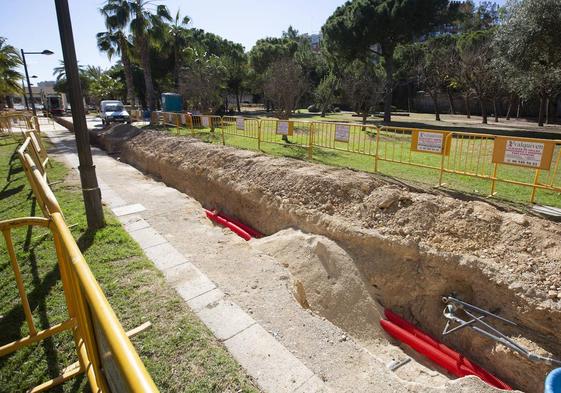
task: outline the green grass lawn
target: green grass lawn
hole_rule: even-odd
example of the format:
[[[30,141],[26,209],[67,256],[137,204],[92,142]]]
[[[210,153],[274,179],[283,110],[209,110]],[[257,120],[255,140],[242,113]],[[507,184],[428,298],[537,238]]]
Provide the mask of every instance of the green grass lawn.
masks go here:
[[[435,154],[410,151],[411,136],[407,131],[381,131],[378,155],[382,159],[378,161],[378,172],[385,175],[433,186],[438,184],[442,156]],[[370,172],[374,172],[376,147],[375,133],[371,129],[353,125],[350,130],[350,139],[348,143],[334,141],[334,125],[330,124],[315,125],[312,161],[320,163]],[[450,154],[444,159],[444,167],[451,171],[476,174],[482,177],[490,177],[493,173],[492,153],[493,147],[492,138],[458,137],[451,140]],[[268,154],[303,159],[308,159],[308,124],[300,120],[294,122],[294,134],[288,138],[288,143],[272,130],[274,122],[264,120],[260,150]],[[492,180],[454,173],[445,173],[443,177],[444,187],[483,196],[491,195]],[[246,131],[236,130],[235,123],[225,126],[224,143],[229,146],[257,151],[259,148],[257,140],[256,121],[249,120],[245,123]],[[519,203],[529,203],[532,188],[497,181],[495,186],[496,198]],[[497,178],[533,183],[535,173],[534,169],[499,164]],[[553,206],[561,207],[561,194],[546,190],[537,190],[536,203]],[[214,133],[202,128],[195,130],[195,136],[209,143],[222,144],[221,128],[216,128]],[[540,171],[539,183],[551,183],[552,171]],[[560,167],[552,183],[557,187],[561,187],[561,169]],[[193,135],[190,129],[180,128],[179,135]],[[177,135],[177,129],[173,127],[159,127]],[[554,153],[554,159],[559,154],[559,145]],[[407,164],[417,164],[432,167],[426,168]]]
[[[94,233],[88,232],[80,191],[74,175],[69,176],[68,168],[53,160],[53,167],[48,169],[50,182],[65,181],[53,186],[68,223],[88,263],[125,329],[129,330],[147,321],[154,325],[132,340],[155,382],[162,392],[257,392],[255,385],[212,334],[190,310],[173,289],[167,286],[162,275],[147,258],[110,212],[106,211],[107,226]],[[68,318],[50,231],[38,228],[23,228],[12,232],[19,262],[37,328],[42,329]],[[70,334],[64,333],[0,358],[0,392],[20,392],[58,375],[62,368],[77,360]],[[18,159],[14,154],[17,145],[3,139],[0,143],[0,220],[42,214],[35,203]],[[4,242],[0,241],[0,346],[28,334],[15,282]],[[88,392],[87,378],[80,376],[51,391],[58,392]]]

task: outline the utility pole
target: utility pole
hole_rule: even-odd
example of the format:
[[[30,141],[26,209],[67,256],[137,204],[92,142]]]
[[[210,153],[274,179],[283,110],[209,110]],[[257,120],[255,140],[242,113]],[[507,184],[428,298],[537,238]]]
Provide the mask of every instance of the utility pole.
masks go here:
[[[29,106],[27,98],[27,95],[25,91],[25,85],[23,79],[22,80],[22,90],[24,98],[26,109],[29,110]]]
[[[33,115],[34,116],[36,116],[36,111],[33,98],[31,86],[25,57],[25,53],[23,49],[21,49],[21,53],[25,72],[27,81],[29,96],[30,98]],[[26,105],[27,103],[27,98],[26,100]],[[24,94],[25,96],[25,92],[24,90]]]
[[[97,181],[95,167],[93,163],[85,114],[76,55],[69,9],[67,0],[55,0],[58,23],[67,81],[68,81],[69,97],[71,105],[74,130],[79,160],[79,170],[88,226],[88,228],[93,230],[101,228],[105,225],[100,190]]]

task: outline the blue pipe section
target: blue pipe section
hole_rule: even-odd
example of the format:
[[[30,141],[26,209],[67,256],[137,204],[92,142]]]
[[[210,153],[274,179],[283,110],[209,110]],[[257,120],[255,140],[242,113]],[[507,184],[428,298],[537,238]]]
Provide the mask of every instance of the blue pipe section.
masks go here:
[[[545,381],[545,393],[561,393],[561,368],[557,368],[555,369],[549,373]]]

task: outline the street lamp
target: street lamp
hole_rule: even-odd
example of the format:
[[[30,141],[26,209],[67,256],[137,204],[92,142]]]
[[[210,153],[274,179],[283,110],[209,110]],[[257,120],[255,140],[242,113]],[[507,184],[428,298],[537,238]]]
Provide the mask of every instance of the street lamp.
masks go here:
[[[25,105],[26,109],[29,110],[29,105],[27,97],[27,94],[25,92],[25,86],[23,78],[22,81],[22,89]],[[34,75],[30,77],[33,79],[38,77],[35,75]]]
[[[23,49],[21,49],[22,58],[25,72],[28,86],[28,90],[30,98],[33,115],[36,116],[36,111],[32,92],[31,85],[26,63],[25,54],[33,54],[48,55],[52,55],[54,52],[51,51],[46,49],[41,52],[26,52],[25,53]]]

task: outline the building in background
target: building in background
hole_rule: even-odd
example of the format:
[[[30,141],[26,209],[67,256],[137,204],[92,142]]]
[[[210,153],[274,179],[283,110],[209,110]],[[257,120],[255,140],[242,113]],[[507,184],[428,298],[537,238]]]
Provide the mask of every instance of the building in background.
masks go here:
[[[319,34],[311,34],[309,35],[310,41],[310,45],[312,50],[316,52],[319,52],[321,47],[322,36],[320,32]]]

